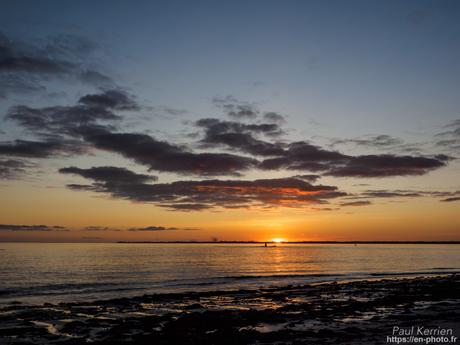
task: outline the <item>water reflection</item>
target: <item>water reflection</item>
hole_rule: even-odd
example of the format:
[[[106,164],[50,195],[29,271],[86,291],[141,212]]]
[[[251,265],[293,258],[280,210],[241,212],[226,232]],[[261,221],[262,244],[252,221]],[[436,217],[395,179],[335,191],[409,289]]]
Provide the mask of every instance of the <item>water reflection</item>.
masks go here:
[[[331,275],[335,280],[339,277],[353,277],[378,273],[404,272],[446,271],[459,269],[460,255],[460,245],[303,245],[281,244],[267,249],[262,245],[194,244],[77,244],[3,243],[0,252],[0,302],[34,296],[44,299],[51,295],[54,300],[92,296],[96,298],[139,294],[144,292],[234,288],[316,281]]]

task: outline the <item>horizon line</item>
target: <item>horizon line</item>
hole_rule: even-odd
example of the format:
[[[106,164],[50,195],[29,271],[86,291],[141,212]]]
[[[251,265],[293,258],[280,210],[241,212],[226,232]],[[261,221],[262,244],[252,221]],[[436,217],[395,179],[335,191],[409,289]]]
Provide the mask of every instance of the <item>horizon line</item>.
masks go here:
[[[198,241],[189,240],[185,241],[54,241],[0,241],[0,243],[49,243],[53,244],[66,243],[106,243],[129,244],[262,244],[266,243],[275,244],[460,244],[460,240],[434,241],[404,241],[390,240],[386,241],[382,240],[376,241],[333,241],[335,240],[327,241],[283,241],[279,242],[271,241],[246,241],[232,240],[224,241],[226,240],[218,241]]]

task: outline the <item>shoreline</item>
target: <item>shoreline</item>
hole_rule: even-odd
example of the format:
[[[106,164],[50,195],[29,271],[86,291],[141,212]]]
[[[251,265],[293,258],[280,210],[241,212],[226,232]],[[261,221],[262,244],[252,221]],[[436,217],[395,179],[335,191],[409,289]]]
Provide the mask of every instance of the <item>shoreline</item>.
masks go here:
[[[460,317],[460,277],[456,274],[445,274],[429,277],[391,278],[342,282],[328,282],[267,288],[255,290],[211,291],[180,293],[153,294],[136,297],[94,301],[83,303],[73,303],[45,304],[41,306],[11,305],[0,308],[0,344],[43,344],[51,342],[62,344],[77,344],[88,341],[98,344],[129,343],[150,344],[207,344],[298,343],[375,344],[386,343],[386,336],[391,336],[392,326],[405,327],[423,325],[427,327],[453,327],[455,335],[459,336],[458,321]]]
[[[251,275],[223,276],[204,278],[198,278],[193,284],[174,280],[174,284],[166,284],[155,288],[133,287],[118,287],[114,290],[124,294],[124,298],[136,298],[153,295],[183,295],[199,293],[232,293],[244,290],[250,292],[267,289],[278,289],[287,286],[319,285],[324,284],[338,284],[358,282],[368,282],[385,279],[390,280],[413,279],[425,277],[431,277],[455,275],[460,275],[460,271],[454,268],[446,267],[441,267],[436,270],[428,271],[402,272],[379,272],[356,274],[337,274],[331,273],[297,274]],[[114,298],[109,296],[113,294],[112,290],[92,291],[83,291],[79,293],[37,292],[32,295],[16,295],[2,289],[0,293],[0,310],[11,305],[18,305],[34,307],[40,307],[50,299],[55,299],[54,304],[91,303],[109,301]],[[75,289],[87,289],[87,286],[76,286]],[[288,278],[290,282],[282,282]]]

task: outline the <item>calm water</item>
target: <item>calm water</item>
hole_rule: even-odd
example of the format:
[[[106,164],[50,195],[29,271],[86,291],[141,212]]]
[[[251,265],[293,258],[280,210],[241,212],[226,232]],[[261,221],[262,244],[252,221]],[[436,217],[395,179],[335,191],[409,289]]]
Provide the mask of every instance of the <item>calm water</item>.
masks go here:
[[[460,271],[460,245],[280,245],[275,248],[264,248],[260,245],[222,244],[86,244],[0,243],[0,304],[16,301],[31,303],[79,301],[118,297],[126,297],[155,292],[175,292],[205,290],[251,288],[267,286],[380,277],[384,275],[397,276],[402,275]]]

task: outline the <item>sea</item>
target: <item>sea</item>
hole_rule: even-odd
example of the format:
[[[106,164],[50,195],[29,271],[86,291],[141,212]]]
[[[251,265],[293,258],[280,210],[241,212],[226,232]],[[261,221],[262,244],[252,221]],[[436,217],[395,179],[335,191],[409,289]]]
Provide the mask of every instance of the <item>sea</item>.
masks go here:
[[[32,304],[81,302],[143,295],[157,293],[180,293],[200,291],[243,290],[315,283],[436,275],[460,272],[460,245],[454,244],[280,244],[275,247],[265,247],[261,244],[185,243],[0,243],[0,306],[15,303]]]

